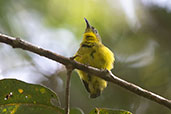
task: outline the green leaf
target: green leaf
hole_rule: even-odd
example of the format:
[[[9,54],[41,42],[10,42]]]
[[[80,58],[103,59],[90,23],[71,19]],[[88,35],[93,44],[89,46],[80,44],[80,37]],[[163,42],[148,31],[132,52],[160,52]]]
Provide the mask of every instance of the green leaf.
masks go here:
[[[102,108],[96,108],[92,110],[89,114],[133,114],[131,112],[122,110],[115,110]]]
[[[45,105],[37,104],[24,104],[20,103],[22,104],[17,104],[1,105],[0,108],[0,114],[64,114],[64,111],[62,109],[55,107]]]
[[[72,108],[70,112],[70,114],[84,114],[82,110],[79,108]]]
[[[37,113],[46,114],[50,114],[63,113],[65,112],[61,109],[55,106],[54,102],[58,103],[59,105],[59,101],[58,98],[54,92],[40,85],[30,84],[14,79],[3,79],[5,80],[0,80],[0,114],[39,114]]]

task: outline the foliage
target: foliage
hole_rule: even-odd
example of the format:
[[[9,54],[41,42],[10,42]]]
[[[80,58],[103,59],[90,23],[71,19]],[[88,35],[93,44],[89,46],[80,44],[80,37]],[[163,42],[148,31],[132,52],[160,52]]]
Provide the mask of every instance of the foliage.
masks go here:
[[[63,109],[59,107],[59,100],[57,96],[54,92],[47,88],[39,85],[31,84],[26,83],[18,80],[12,79],[3,79],[5,80],[0,80],[0,94],[1,92],[0,99],[0,114],[39,114],[37,113],[46,114],[64,114],[64,110]],[[90,114],[132,114],[125,111],[119,111],[104,109],[99,109],[95,108],[97,109],[91,111]],[[77,109],[71,109],[71,114],[83,114],[83,112],[81,110]]]

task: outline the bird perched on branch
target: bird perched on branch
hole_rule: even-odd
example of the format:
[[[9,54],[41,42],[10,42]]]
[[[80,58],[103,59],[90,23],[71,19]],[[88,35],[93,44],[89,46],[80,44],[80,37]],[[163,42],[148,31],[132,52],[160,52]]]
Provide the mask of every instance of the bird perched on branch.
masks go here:
[[[86,18],[84,18],[87,28],[86,26],[85,32],[83,36],[83,40],[81,44],[80,43],[80,47],[74,57],[74,60],[83,64],[88,65],[101,69],[110,70],[113,68],[113,64],[115,60],[114,55],[107,47],[102,44],[101,38],[97,30],[92,26],[91,26]],[[77,70],[79,76],[83,83],[84,83],[85,87],[90,94],[90,98],[94,98],[98,97],[107,86],[107,82],[104,80],[91,74],[84,72],[80,70]]]

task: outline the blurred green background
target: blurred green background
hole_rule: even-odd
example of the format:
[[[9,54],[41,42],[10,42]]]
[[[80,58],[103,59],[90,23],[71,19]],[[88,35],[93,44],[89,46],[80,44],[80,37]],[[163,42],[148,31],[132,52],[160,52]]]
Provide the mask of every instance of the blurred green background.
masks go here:
[[[171,99],[171,36],[171,1],[167,0],[97,0],[0,0],[0,32],[15,37],[19,37],[36,45],[50,50],[67,57],[73,56],[79,47],[86,26],[83,18],[86,17],[93,26],[97,28],[102,38],[103,43],[115,53],[116,62],[115,63],[115,67],[112,71],[114,74],[121,78],[136,84],[146,89],[170,99]],[[50,88],[56,92],[60,98],[62,107],[64,107],[64,103],[66,72],[64,66],[48,59],[29,52],[18,49],[13,50],[10,46],[0,43],[0,79],[9,78],[16,78],[31,83],[42,84]],[[90,99],[76,72],[73,72],[71,90],[71,107],[76,107],[81,109],[85,114],[96,107],[103,107],[107,108],[128,110],[135,114],[171,114],[170,110],[163,106],[136,95],[118,86],[110,83],[101,96],[95,99]]]

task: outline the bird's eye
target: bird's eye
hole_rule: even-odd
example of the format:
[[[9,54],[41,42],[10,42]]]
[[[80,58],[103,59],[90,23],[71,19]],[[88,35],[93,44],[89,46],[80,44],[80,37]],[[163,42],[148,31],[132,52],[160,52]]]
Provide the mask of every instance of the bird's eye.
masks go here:
[[[97,33],[97,30],[94,30],[95,33]]]
[[[91,27],[94,33],[97,33],[97,31],[93,26]]]

